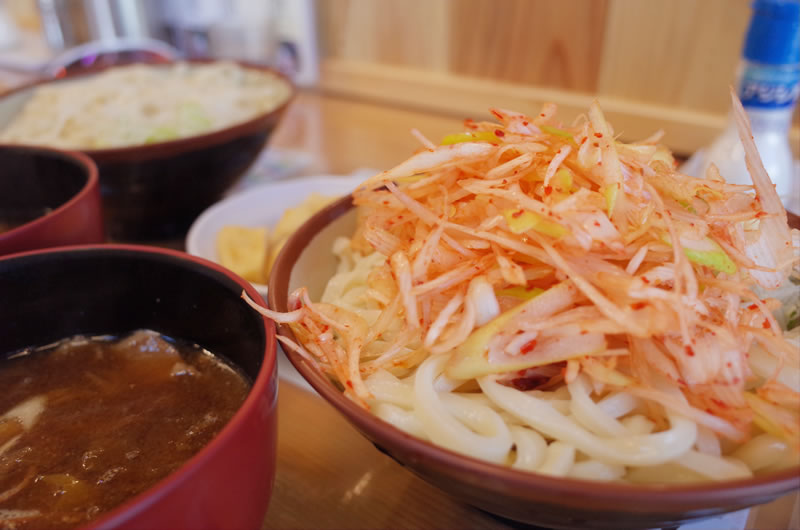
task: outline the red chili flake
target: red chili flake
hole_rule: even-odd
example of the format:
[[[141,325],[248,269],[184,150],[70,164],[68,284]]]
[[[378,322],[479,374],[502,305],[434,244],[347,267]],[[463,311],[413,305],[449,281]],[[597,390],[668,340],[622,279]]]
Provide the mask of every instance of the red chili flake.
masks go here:
[[[602,225],[597,221],[594,221],[594,226],[599,227]]]
[[[524,210],[520,210],[511,214],[512,218],[517,218],[523,214],[524,212]]]
[[[648,284],[650,283],[650,281],[647,277],[643,276],[641,278],[643,282],[643,283]]]
[[[477,125],[472,118],[468,118],[464,120],[464,123],[465,127],[472,129],[476,129]]]
[[[728,361],[730,362],[726,362],[726,366],[729,368],[732,368],[732,362]]]
[[[383,203],[381,204],[385,205],[389,205],[389,201],[387,200],[385,200],[381,202]]]
[[[749,304],[748,309],[753,310],[754,310],[758,309],[758,305],[754,303],[750,305]]]
[[[529,352],[534,349],[537,343],[536,339],[534,339],[524,344],[520,349],[520,353],[525,354]]]
[[[398,215],[398,220],[401,220],[405,217],[402,215]]]
[[[503,185],[506,185],[508,183],[507,179],[503,179],[502,182]]]
[[[580,334],[583,335],[584,335],[588,334],[588,330],[581,330]]]
[[[594,136],[598,138],[602,138],[604,134],[597,132],[593,134],[595,135]]]
[[[597,165],[600,166],[602,165],[602,161],[599,161],[598,160]]]
[[[495,110],[491,110],[491,113],[496,117],[501,120],[503,119],[503,117],[499,112]]]
[[[543,112],[542,114],[541,112],[540,117],[546,117],[546,116]]]
[[[684,347],[685,353],[691,357],[692,357],[696,354],[695,353],[693,349],[690,345],[687,345]]]
[[[767,212],[761,211],[757,213],[755,217],[758,218],[762,217],[768,214],[765,213]]]
[[[770,327],[770,323],[765,319],[762,324],[762,328],[767,329],[771,328]]]
[[[502,130],[496,129],[494,132],[495,135],[499,137],[504,137],[505,133]]]
[[[355,388],[351,380],[348,379],[346,382],[346,385],[351,389]]]
[[[588,137],[584,137],[584,139],[583,137],[580,143],[580,145],[583,145],[588,139]]]
[[[551,194],[553,190],[552,186],[548,186],[550,185],[544,187],[544,193],[545,195],[549,195]]]
[[[646,302],[640,301],[642,302],[637,302],[631,305],[631,308],[635,310],[639,310],[645,307],[647,304]]]
[[[528,121],[524,121],[521,123],[525,126],[526,126],[530,123]]]
[[[599,143],[597,142],[593,142],[592,146],[593,145],[595,147],[599,147]]]
[[[716,405],[721,408],[729,408],[729,406],[723,402],[715,398],[711,398],[710,401]]]

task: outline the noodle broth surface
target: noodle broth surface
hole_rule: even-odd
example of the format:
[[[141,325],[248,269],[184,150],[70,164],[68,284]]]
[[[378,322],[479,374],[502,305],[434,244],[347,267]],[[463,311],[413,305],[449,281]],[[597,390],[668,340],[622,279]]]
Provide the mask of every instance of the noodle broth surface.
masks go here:
[[[235,368],[197,346],[171,341],[150,331],[140,331],[121,339],[74,337],[44,350],[29,352],[0,362],[0,435],[0,528],[70,528],[84,523],[141,493],[174,471],[216,436],[245,400],[251,383]]]

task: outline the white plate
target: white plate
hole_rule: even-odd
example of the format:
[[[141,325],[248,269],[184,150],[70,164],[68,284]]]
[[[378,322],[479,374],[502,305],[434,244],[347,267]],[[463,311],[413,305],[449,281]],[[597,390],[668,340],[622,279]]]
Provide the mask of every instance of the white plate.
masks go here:
[[[186,239],[186,249],[188,253],[219,263],[216,248],[216,238],[219,231],[223,226],[232,224],[253,227],[266,227],[271,228],[277,223],[285,209],[299,204],[312,192],[333,196],[342,196],[349,193],[364,180],[364,175],[341,176],[325,175],[323,176],[306,177],[267,183],[244,190],[211,206],[200,215],[191,226]],[[261,295],[266,298],[267,285],[252,283]]]

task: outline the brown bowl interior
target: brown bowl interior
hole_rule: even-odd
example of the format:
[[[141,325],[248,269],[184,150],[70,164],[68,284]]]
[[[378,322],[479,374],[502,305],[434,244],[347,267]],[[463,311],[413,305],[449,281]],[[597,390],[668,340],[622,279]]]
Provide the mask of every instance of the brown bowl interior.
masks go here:
[[[346,397],[326,376],[289,348],[284,348],[287,357],[313,388],[379,449],[419,476],[463,501],[500,516],[530,524],[561,528],[646,528],[675,526],[688,521],[713,516],[767,502],[800,487],[800,469],[795,468],[751,479],[689,486],[637,486],[556,478],[510,469],[458,454],[413,437],[370,414]],[[311,218],[289,239],[275,263],[269,285],[269,303],[276,311],[287,311],[287,294],[299,286],[308,286],[312,300],[318,300],[324,286],[334,271],[335,259],[330,250],[333,237],[352,234],[355,223],[352,197],[348,196],[334,203]],[[278,333],[292,340],[296,340],[288,325],[278,325]]]
[[[285,76],[265,66],[243,62],[238,62],[243,68],[271,73],[286,82],[290,90],[288,98],[271,111],[255,115],[249,120],[202,134],[163,142],[101,149],[85,149],[81,151],[90,156],[99,168],[101,191],[109,235],[116,240],[151,240],[182,236],[198,214],[222,197],[225,191],[235,184],[257,158],[295,95],[295,87]],[[25,103],[36,87],[51,83],[69,82],[103,72],[99,69],[88,74],[70,76],[60,79],[45,79],[19,87],[0,96],[0,130],[12,119]],[[194,60],[189,63],[207,63],[211,60]]]

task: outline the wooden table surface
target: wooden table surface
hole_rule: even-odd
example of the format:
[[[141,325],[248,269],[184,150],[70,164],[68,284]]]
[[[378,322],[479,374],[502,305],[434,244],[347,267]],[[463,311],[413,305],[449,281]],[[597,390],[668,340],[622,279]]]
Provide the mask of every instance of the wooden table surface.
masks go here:
[[[313,392],[282,379],[279,392],[279,429],[278,460],[275,487],[264,527],[272,529],[436,529],[453,528],[495,529],[531,528],[500,519],[453,499],[414,475],[379,451],[344,420],[342,416]]]
[[[270,147],[277,148],[299,149],[310,154],[313,160],[312,166],[306,169],[306,174],[347,174],[357,169],[367,167],[376,169],[392,167],[406,158],[419,146],[419,142],[411,136],[410,129],[416,128],[437,143],[445,135],[463,130],[463,120],[399,108],[330,96],[324,96],[314,91],[301,91],[293,102],[270,141]]]
[[[315,394],[284,379],[281,383],[279,398],[279,432],[278,463],[275,489],[264,528],[286,529],[459,528],[491,529],[530,528],[491,515],[456,501],[414,475],[372,446],[331,407]],[[396,165],[418,147],[418,143],[408,132],[415,127],[434,141],[461,128],[460,120],[358,101],[325,96],[312,92],[301,92],[269,145],[274,148],[299,149],[312,154],[313,163],[305,172],[345,174],[363,167],[381,169]],[[798,528],[800,495],[794,493],[751,512],[745,528],[752,529]],[[718,530],[714,525],[702,527]]]

